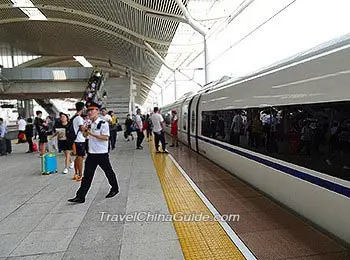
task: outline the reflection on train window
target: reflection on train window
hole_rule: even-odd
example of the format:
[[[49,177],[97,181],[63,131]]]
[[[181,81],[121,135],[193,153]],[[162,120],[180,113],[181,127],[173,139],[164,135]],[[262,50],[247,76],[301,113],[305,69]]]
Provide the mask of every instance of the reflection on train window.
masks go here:
[[[164,119],[165,123],[167,127],[170,126],[171,122],[171,111],[169,111],[164,114],[162,114],[162,116]]]
[[[191,120],[191,133],[194,134],[195,126],[195,119],[196,121],[195,113],[196,112],[192,111]]]
[[[183,117],[182,124],[183,122],[183,130],[185,130],[186,132],[187,126],[187,114],[188,113],[184,112]]]
[[[183,110],[183,117],[182,122],[183,126],[183,130],[186,131],[187,127],[187,119],[188,121],[187,116],[188,105],[184,106],[183,106],[182,112]]]
[[[350,102],[335,102],[333,103],[296,105],[276,107],[243,109],[239,110],[231,110],[209,111],[202,112],[202,135],[207,137],[225,142],[298,165],[344,179],[350,180]]]

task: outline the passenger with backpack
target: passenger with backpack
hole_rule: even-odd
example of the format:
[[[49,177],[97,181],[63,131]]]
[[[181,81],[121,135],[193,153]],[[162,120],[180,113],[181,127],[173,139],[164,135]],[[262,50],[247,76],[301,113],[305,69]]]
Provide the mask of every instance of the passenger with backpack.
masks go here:
[[[84,126],[84,121],[82,117],[82,115],[84,111],[84,103],[82,102],[77,102],[75,105],[77,113],[73,117],[71,121],[71,123],[67,129],[67,135],[68,141],[74,145],[75,146],[76,156],[74,163],[75,174],[74,175],[73,180],[80,181],[81,181],[82,177],[83,169],[83,162],[85,155],[86,147],[85,149],[86,144],[86,140],[83,134],[86,129]]]
[[[109,124],[101,119],[99,116],[99,105],[93,102],[87,102],[88,115],[92,122],[90,127],[84,131],[84,135],[89,137],[89,151],[85,163],[84,176],[82,180],[81,185],[74,198],[68,200],[69,202],[80,203],[84,203],[86,195],[91,185],[97,166],[100,166],[105,173],[106,176],[111,187],[110,192],[106,196],[107,199],[113,197],[119,193],[119,188],[117,180],[116,175],[111,165],[109,158],[108,148],[109,138]]]
[[[29,147],[27,152],[25,153],[30,153],[34,152],[34,147],[32,139],[33,137],[33,122],[32,118],[28,118],[27,121],[27,123],[25,127],[25,134],[27,142]]]
[[[125,137],[126,141],[129,141],[129,136],[131,136],[133,141],[134,139],[132,132],[132,127],[134,123],[130,116],[130,114],[128,114],[125,122],[125,129],[126,127],[124,134],[124,139]]]
[[[41,157],[45,154],[48,141],[47,134],[48,126],[47,122],[42,119],[42,111],[36,111],[36,117],[34,121],[34,123],[36,130],[39,135],[39,145],[40,155]]]

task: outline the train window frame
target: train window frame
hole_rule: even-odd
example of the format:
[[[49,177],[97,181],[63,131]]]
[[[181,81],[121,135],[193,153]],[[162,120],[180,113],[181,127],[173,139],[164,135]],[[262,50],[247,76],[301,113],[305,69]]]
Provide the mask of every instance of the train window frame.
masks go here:
[[[253,107],[241,109],[211,110],[201,111],[201,124],[200,135],[208,139],[216,140],[276,159],[341,179],[350,181],[350,101],[340,101],[338,102],[331,102],[287,105],[263,107]],[[237,133],[238,139],[233,138],[232,125],[233,116],[238,111],[245,111],[246,121],[243,133]],[[334,143],[331,152],[331,145],[332,129],[335,129],[337,122],[340,133],[336,134],[338,141]],[[219,122],[222,118],[224,121],[219,130]],[[261,137],[264,143],[263,145],[258,141]]]

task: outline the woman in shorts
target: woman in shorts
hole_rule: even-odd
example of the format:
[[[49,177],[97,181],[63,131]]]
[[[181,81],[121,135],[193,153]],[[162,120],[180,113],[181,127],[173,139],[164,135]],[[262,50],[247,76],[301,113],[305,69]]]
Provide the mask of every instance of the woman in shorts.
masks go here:
[[[65,174],[69,173],[69,169],[72,169],[73,167],[71,156],[72,145],[68,140],[66,134],[68,126],[69,120],[68,115],[61,113],[60,120],[54,127],[54,134],[52,138],[56,136],[57,136],[58,140],[59,146],[64,153],[65,157],[65,167],[62,173]]]

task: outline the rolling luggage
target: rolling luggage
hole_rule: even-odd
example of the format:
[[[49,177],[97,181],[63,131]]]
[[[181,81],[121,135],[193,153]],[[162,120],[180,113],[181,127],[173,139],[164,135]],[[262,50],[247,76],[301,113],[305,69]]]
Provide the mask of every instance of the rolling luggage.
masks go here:
[[[41,172],[43,175],[47,175],[58,172],[57,171],[57,158],[55,153],[45,153],[41,158]]]

